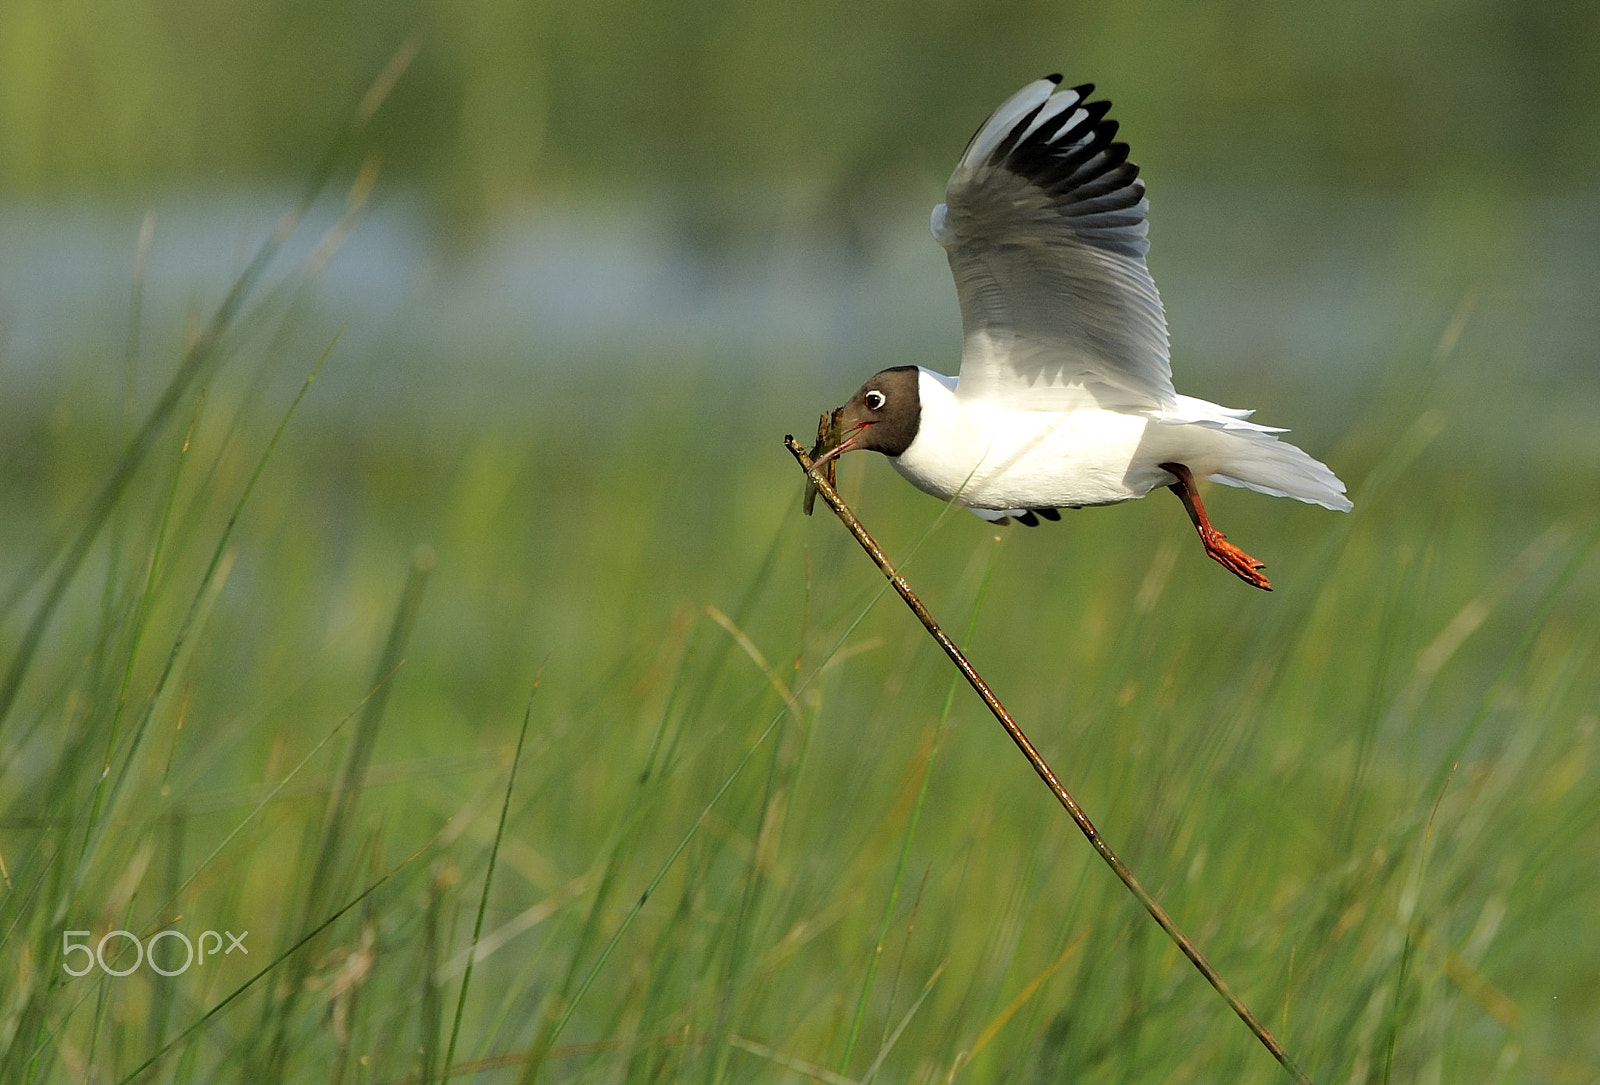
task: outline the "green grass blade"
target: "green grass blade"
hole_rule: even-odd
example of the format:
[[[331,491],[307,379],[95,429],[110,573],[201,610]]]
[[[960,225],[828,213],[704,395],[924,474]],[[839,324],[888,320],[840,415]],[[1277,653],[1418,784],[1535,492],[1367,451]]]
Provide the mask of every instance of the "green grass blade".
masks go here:
[[[478,947],[481,936],[496,866],[508,818],[515,781],[532,715],[533,701],[542,679],[542,673],[535,678],[528,700],[508,776],[494,839],[489,852],[487,866],[480,895],[471,938],[443,1065],[444,1076],[448,1077],[453,1066]]]

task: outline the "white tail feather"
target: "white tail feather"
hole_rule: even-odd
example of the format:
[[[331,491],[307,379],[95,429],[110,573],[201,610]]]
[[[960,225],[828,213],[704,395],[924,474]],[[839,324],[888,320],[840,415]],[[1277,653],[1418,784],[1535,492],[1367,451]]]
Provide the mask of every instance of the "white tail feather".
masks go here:
[[[1278,439],[1270,433],[1230,427],[1213,431],[1227,438],[1222,444],[1219,468],[1205,476],[1223,484],[1247,488],[1272,496],[1288,497],[1337,511],[1349,511],[1354,507],[1345,492],[1345,485],[1328,467],[1296,446]]]

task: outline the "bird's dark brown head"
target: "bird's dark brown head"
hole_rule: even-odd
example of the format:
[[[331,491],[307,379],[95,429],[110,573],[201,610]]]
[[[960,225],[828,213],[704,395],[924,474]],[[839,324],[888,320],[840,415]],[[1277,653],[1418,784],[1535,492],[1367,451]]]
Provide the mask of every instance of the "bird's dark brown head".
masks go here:
[[[918,368],[914,366],[901,366],[887,369],[875,374],[841,407],[834,412],[831,433],[834,442],[830,448],[819,448],[822,463],[846,451],[857,450],[877,451],[888,456],[900,456],[914,441],[920,425],[921,411]]]

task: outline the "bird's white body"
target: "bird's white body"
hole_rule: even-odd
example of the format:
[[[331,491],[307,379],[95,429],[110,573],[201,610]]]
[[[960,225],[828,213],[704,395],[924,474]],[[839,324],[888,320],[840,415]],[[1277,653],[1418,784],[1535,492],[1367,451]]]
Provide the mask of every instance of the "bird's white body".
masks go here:
[[[1035,509],[1107,505],[1135,499],[1175,479],[1158,465],[1175,461],[1187,465],[1196,476],[1343,510],[1351,507],[1332,471],[1293,445],[1277,440],[1275,430],[1247,421],[1248,413],[1178,394],[1175,410],[1100,407],[1092,399],[1056,410],[1019,410],[1001,400],[960,395],[956,379],[921,368],[918,381],[922,415],[915,439],[901,455],[889,458],[898,472],[919,489],[943,500],[954,500],[990,520]]]
[[[842,438],[819,462],[850,448],[879,451],[917,488],[992,521],[1015,517],[1027,525],[1060,518],[1057,509],[1120,503],[1168,486],[1184,503],[1209,555],[1250,584],[1270,590],[1260,563],[1228,542],[1208,520],[1194,480],[1206,479],[1345,511],[1351,508],[1344,485],[1327,467],[1240,411],[1175,392],[1164,309],[1147,266],[1148,234],[1146,191],[1103,101],[1092,101],[1092,85],[1061,89],[1056,75],[1029,84],[1001,105],[969,142],[930,218],[931,233],[946,252],[961,308],[964,344],[958,379],[922,367],[898,366],[878,372],[829,419]]]

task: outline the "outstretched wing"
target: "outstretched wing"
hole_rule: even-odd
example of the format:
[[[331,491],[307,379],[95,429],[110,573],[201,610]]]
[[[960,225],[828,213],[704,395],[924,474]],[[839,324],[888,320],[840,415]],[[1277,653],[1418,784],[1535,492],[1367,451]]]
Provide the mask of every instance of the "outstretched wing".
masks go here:
[[[1146,265],[1147,201],[1126,144],[1112,141],[1119,125],[1106,117],[1110,102],[1089,102],[1092,84],[1058,91],[1059,75],[1031,83],[998,108],[971,141],[947,185],[945,202],[933,208],[931,231],[946,250],[958,292],[964,327],[964,350],[957,395],[1003,401],[1012,408],[1057,410],[1086,405],[1171,409],[1175,404],[1163,307]]]

